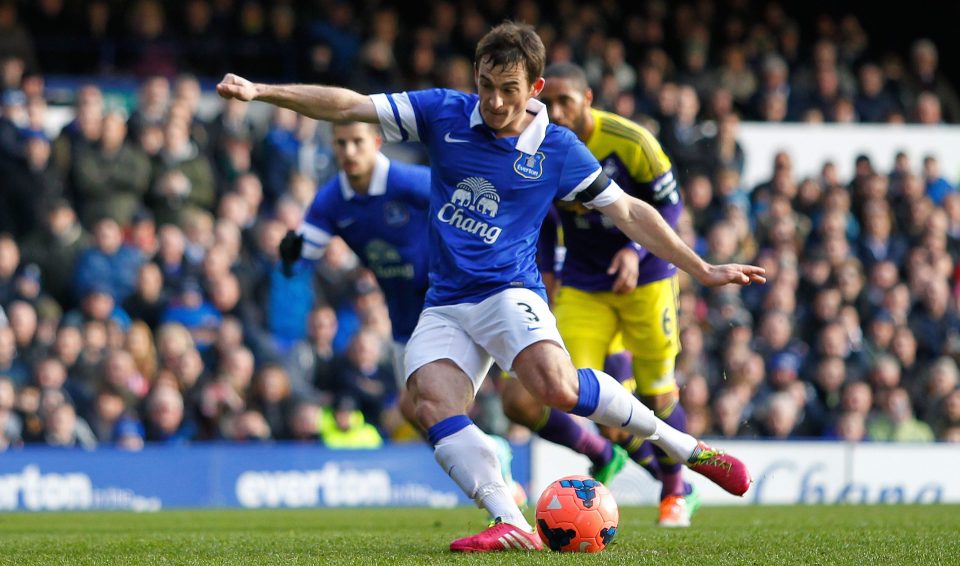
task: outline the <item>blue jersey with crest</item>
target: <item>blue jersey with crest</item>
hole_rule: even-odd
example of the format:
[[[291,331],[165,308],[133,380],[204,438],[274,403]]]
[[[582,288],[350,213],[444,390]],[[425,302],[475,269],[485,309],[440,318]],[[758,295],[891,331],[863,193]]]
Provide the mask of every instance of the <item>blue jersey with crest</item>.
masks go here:
[[[356,193],[342,172],[318,191],[298,231],[304,238],[303,255],[306,259],[320,259],[332,235],[339,235],[376,276],[384,294],[392,324],[394,339],[405,343],[415,327],[422,309],[428,284],[428,241],[424,234],[430,196],[430,170],[426,167],[389,161],[383,154],[378,154],[367,194]]]
[[[550,124],[543,104],[532,98],[526,108],[534,117],[520,136],[499,138],[483,121],[479,111],[479,96],[443,89],[372,95],[386,141],[416,141],[426,145],[431,161],[430,230],[430,284],[426,306],[475,303],[510,287],[529,288],[546,298],[536,261],[536,245],[542,221],[554,199],[579,200],[595,207],[610,204],[623,192],[606,177],[596,159],[570,130]]]

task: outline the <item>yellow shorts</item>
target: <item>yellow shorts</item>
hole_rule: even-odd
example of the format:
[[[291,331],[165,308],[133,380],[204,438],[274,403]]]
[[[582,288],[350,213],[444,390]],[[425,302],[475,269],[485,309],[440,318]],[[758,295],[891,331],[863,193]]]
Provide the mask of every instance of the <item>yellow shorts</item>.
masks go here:
[[[677,322],[677,278],[675,276],[637,287],[632,293],[624,295],[607,292],[588,292],[569,287],[561,287],[555,299],[554,311],[560,333],[575,365],[580,368],[602,368],[608,352],[615,351],[610,346],[622,334],[623,346],[632,353],[634,373],[640,395],[658,395],[676,390],[674,371],[676,356],[680,350]]]

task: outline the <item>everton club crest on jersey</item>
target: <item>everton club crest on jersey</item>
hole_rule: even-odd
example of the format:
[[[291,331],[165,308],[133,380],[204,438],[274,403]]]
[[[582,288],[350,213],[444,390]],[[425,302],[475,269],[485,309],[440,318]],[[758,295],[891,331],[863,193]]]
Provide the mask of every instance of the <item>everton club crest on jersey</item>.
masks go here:
[[[389,201],[384,206],[384,219],[387,225],[393,227],[400,227],[406,224],[410,218],[410,214],[406,205],[398,201]]]
[[[514,170],[522,177],[529,179],[536,179],[540,178],[543,172],[543,168],[542,163],[546,156],[542,151],[532,155],[520,152],[518,157],[514,164]]]

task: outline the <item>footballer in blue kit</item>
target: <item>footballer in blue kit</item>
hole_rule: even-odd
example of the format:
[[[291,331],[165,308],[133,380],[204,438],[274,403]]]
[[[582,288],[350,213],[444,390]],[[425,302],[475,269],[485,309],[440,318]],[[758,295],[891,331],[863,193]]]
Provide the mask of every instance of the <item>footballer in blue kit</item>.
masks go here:
[[[529,392],[542,403],[642,437],[733,494],[743,495],[752,481],[744,463],[726,453],[716,450],[660,420],[608,374],[596,369],[574,368],[547,304],[535,259],[538,231],[552,200],[576,200],[609,216],[625,235],[708,286],[764,282],[763,269],[754,266],[709,264],[688,248],[652,206],[627,195],[604,174],[598,162],[571,132],[550,125],[544,105],[533,98],[543,89],[544,45],[531,26],[506,22],[490,30],[478,43],[474,62],[478,96],[440,90],[366,96],[344,88],[308,85],[265,85],[228,73],[216,88],[222,97],[263,101],[291,109],[314,118],[336,122],[360,121],[380,124],[386,140],[424,143],[431,157],[430,234],[430,285],[424,310],[406,348],[407,389],[415,404],[417,417],[433,445],[435,459],[461,489],[498,520],[478,534],[451,542],[451,551],[479,552],[543,549],[543,545],[517,505],[502,478],[492,441],[465,415],[494,358],[503,369],[511,369]]]
[[[518,136],[500,137],[484,122],[480,114],[477,95],[442,89],[372,96],[387,142],[418,141],[428,146],[433,174],[431,201],[431,250],[441,250],[431,258],[431,286],[426,300],[428,306],[479,302],[504,289],[527,288],[547,299],[536,261],[536,246],[541,222],[554,200],[572,200],[583,191],[593,199],[604,193],[595,206],[614,201],[621,192],[601,172],[596,159],[571,131],[549,123],[543,104],[531,98],[526,110],[533,118],[531,124]]]
[[[334,126],[334,145],[341,171],[339,175],[318,190],[297,232],[302,238],[302,256],[309,260],[320,260],[332,236],[340,236],[374,274],[384,294],[390,317],[395,341],[405,344],[413,331],[423,307],[428,281],[428,247],[426,238],[419,237],[427,224],[427,210],[430,197],[430,171],[427,167],[391,161],[378,151],[381,140],[379,131],[371,124],[351,123]],[[373,163],[361,162],[372,157]]]

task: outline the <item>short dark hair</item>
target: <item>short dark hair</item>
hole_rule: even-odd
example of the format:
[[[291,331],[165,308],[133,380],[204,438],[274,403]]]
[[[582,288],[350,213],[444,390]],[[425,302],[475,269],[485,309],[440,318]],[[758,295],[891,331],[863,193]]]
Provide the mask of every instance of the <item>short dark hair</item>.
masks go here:
[[[522,63],[529,83],[533,84],[542,74],[546,57],[545,48],[542,41],[532,26],[525,24],[509,21],[505,21],[492,29],[479,41],[475,54],[475,65],[478,69],[480,64],[486,62],[495,67],[508,68]]]
[[[376,135],[382,135],[380,127],[376,124],[371,123],[367,122],[355,121],[341,121],[332,123],[331,130],[340,127],[347,127],[351,126],[360,125],[368,126],[372,133]]]
[[[584,91],[589,87],[586,75],[581,67],[573,63],[564,62],[552,64],[546,68],[543,75],[545,79],[555,78],[569,80],[573,82],[578,90]]]

